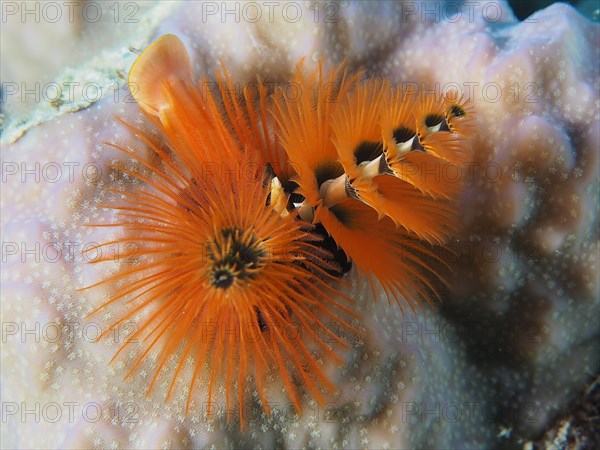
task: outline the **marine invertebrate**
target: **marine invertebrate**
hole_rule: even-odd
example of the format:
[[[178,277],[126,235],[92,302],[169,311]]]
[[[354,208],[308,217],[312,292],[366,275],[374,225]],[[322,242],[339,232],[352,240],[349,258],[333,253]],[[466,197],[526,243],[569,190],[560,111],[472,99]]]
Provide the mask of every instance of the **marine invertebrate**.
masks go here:
[[[208,377],[207,400],[211,405],[214,383],[223,382],[229,412],[233,379],[237,380],[237,401],[242,420],[245,378],[252,371],[265,412],[269,409],[262,382],[270,368],[275,366],[298,413],[301,406],[290,373],[289,365],[321,405],[324,400],[314,380],[333,390],[301,335],[306,334],[331,358],[341,361],[318,334],[322,332],[343,343],[318,314],[355,332],[354,328],[339,315],[350,311],[337,300],[344,296],[332,286],[333,275],[339,271],[330,253],[318,246],[319,237],[306,231],[319,223],[359,268],[381,283],[390,297],[414,307],[422,298],[429,303],[436,290],[430,278],[441,276],[424,259],[437,257],[422,241],[441,243],[453,232],[453,203],[459,190],[437,176],[435,181],[409,182],[424,177],[420,172],[404,177],[402,167],[410,164],[422,171],[414,159],[427,166],[461,160],[460,134],[453,132],[465,116],[464,105],[452,98],[410,95],[393,89],[388,82],[373,80],[359,84],[360,73],[350,77],[342,65],[325,76],[320,70],[305,78],[301,64],[297,67],[295,80],[303,93],[298,104],[288,102],[277,92],[278,122],[282,138],[280,147],[267,106],[269,92],[261,85],[254,100],[247,89],[238,97],[226,72],[219,79],[219,92],[201,96],[192,78],[189,59],[181,40],[168,34],[155,41],[134,63],[129,78],[137,102],[165,135],[181,165],[173,163],[167,152],[145,139],[162,163],[159,168],[122,147],[116,147],[148,168],[153,176],[125,172],[149,185],[154,192],[124,192],[125,204],[108,206],[121,212],[122,221],[104,226],[121,227],[128,231],[122,238],[93,247],[89,250],[136,241],[141,264],[125,269],[95,285],[125,281],[96,312],[116,302],[137,302],[129,312],[119,314],[113,329],[148,308],[152,311],[130,339],[143,338],[149,342],[130,370],[129,377],[156,346],[161,348],[150,391],[168,360],[183,346],[166,396],[170,397],[188,354],[196,358],[186,403],[187,412],[197,377],[205,366]],[[316,104],[306,95],[316,82]],[[336,87],[335,96],[327,99],[326,85]],[[207,163],[218,169],[207,174]],[[216,328],[207,339],[207,326]],[[411,159],[416,150],[424,154]]]
[[[114,304],[132,304],[131,309],[118,312],[111,329],[147,312],[136,331],[120,349],[116,356],[134,340],[144,339],[143,350],[130,369],[128,376],[135,372],[151,351],[158,349],[159,355],[149,389],[153,388],[167,361],[175,356],[178,360],[166,396],[170,399],[188,355],[195,359],[186,403],[188,411],[197,378],[206,377],[208,406],[212,407],[214,385],[224,386],[227,412],[231,411],[235,380],[240,421],[245,427],[244,398],[248,374],[253,374],[260,400],[267,414],[269,410],[264,379],[274,370],[282,381],[296,410],[300,413],[300,402],[294,377],[322,404],[324,399],[321,389],[335,390],[335,386],[328,380],[313,353],[317,349],[336,361],[342,362],[327,343],[346,344],[331,328],[338,326],[354,329],[342,316],[351,312],[341,303],[347,299],[332,286],[330,271],[336,268],[329,254],[315,244],[321,238],[310,231],[311,225],[297,219],[296,214],[281,215],[277,202],[270,201],[270,179],[258,154],[247,151],[229,132],[215,101],[203,101],[193,84],[185,49],[176,37],[168,35],[160,39],[142,54],[132,69],[130,82],[139,88],[135,95],[143,109],[157,122],[174,154],[154,143],[140,131],[135,131],[160,161],[158,165],[118,145],[114,146],[144,166],[148,173],[138,173],[125,168],[121,170],[142,182],[148,188],[119,192],[125,200],[105,206],[119,211],[120,221],[101,227],[118,227],[126,231],[121,237],[90,248],[92,252],[108,246],[136,243],[136,265],[125,265],[112,276],[86,289],[108,284],[116,287],[109,300],[92,311],[92,315]],[[98,263],[113,259],[109,256],[93,261]],[[207,165],[217,169],[207,172]]]

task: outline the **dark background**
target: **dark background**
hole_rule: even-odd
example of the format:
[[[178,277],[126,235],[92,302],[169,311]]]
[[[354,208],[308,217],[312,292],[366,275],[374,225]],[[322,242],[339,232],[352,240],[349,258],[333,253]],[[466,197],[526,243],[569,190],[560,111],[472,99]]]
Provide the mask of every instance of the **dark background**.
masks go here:
[[[509,0],[509,3],[513,9],[514,13],[519,20],[522,20],[526,18],[536,11],[544,8],[550,5],[556,1],[554,0]],[[572,1],[563,1],[563,3],[570,4],[574,6],[581,2],[576,0]]]

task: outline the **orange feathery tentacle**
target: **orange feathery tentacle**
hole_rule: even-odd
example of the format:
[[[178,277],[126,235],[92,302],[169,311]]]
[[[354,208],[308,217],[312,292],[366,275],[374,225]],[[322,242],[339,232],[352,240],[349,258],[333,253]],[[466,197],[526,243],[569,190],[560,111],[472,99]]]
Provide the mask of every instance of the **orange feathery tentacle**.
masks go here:
[[[419,105],[422,97],[418,92],[406,91],[396,87],[389,96],[384,96],[381,118],[381,124],[386,161],[389,171],[398,178],[411,184],[425,194],[434,198],[452,199],[457,196],[462,187],[460,169],[452,163],[420,150],[424,150],[417,132],[419,119],[414,115],[424,107]]]
[[[278,179],[286,181],[293,175],[293,170],[275,132],[275,124],[269,112],[272,105],[273,99],[266,84],[259,81],[245,85],[242,89],[238,89],[238,85],[232,80],[227,70],[223,67],[223,74],[217,74],[217,80],[222,106],[217,104],[217,109],[221,111],[223,118],[234,135],[238,140],[241,147],[256,152],[265,164],[270,164]],[[205,79],[202,84],[210,84]]]
[[[391,98],[392,92],[389,83],[376,80],[370,80],[357,86],[340,108],[332,124],[335,136],[334,142],[354,195],[374,209],[378,214],[380,219],[385,215],[392,219],[397,227],[402,226],[407,230],[428,241],[443,242],[449,234],[448,231],[455,219],[451,208],[424,195],[405,180],[399,179],[388,172],[382,139],[382,128],[380,121],[382,114],[382,98]],[[397,108],[400,114],[406,115],[404,108]]]
[[[302,63],[297,66],[291,85],[295,87],[292,94],[281,88],[276,90],[277,123],[280,130],[282,145],[297,173],[295,180],[299,186],[298,193],[304,196],[308,205],[314,207],[322,201],[319,192],[321,177],[326,180],[342,174],[344,170],[338,161],[338,154],[331,140],[332,136],[331,122],[334,113],[340,102],[358,80],[360,74],[350,75],[346,67],[342,65],[325,75],[321,64],[313,71],[307,74]]]
[[[192,80],[192,71],[189,56],[181,41],[175,35],[164,35],[147,48],[132,66],[129,76],[129,84],[131,93],[142,110],[150,116],[158,116],[161,110],[169,107],[169,101],[165,91],[165,86],[174,83],[190,84]]]
[[[394,299],[402,309],[402,300],[406,301],[411,308],[419,304],[419,298],[431,304],[439,296],[433,283],[443,281],[439,274],[426,262],[426,258],[438,260],[434,252],[426,245],[417,241],[401,230],[396,228],[391,220],[386,218],[378,220],[376,212],[368,206],[356,200],[348,199],[333,207],[329,213],[323,209],[319,209],[317,216],[334,239],[352,260],[363,274],[375,276],[390,299]]]
[[[379,123],[381,112],[382,97],[388,96],[389,83],[378,80],[370,80],[359,84],[344,98],[338,99],[341,104],[337,109],[332,122],[333,143],[337,151],[340,162],[351,179],[362,177],[361,172],[365,164],[383,155],[383,146],[381,142],[381,129]]]
[[[464,100],[463,96],[459,97],[458,92],[453,90],[451,90],[444,95],[445,105],[445,116],[447,125],[450,131],[465,136],[469,136],[474,132],[475,126],[473,118],[474,108],[471,102]]]
[[[375,177],[373,182],[377,190],[375,194],[368,193],[362,197],[368,205],[372,205],[379,211],[392,219],[397,227],[401,226],[411,233],[428,242],[442,244],[456,231],[457,226],[456,212],[454,208],[446,202],[432,199],[431,197],[425,196],[417,189],[410,184],[391,175],[386,174]]]
[[[460,134],[452,132],[446,119],[448,117],[447,110],[450,106],[448,100],[440,93],[427,92],[418,94],[418,100],[415,106],[415,111],[418,138],[421,145],[425,152],[442,159],[456,164],[460,164],[464,163],[468,155],[464,146],[464,138]],[[458,123],[459,117],[453,117],[454,121]]]
[[[175,35],[165,35],[156,41],[138,57],[129,74],[129,85],[133,87],[132,94],[144,112],[170,136],[170,143],[177,155],[186,162],[188,168],[196,176],[209,165],[213,167],[229,160],[228,149],[236,148],[230,143],[233,139],[215,110],[214,102],[204,100],[202,94],[193,81],[190,59],[182,42]]]

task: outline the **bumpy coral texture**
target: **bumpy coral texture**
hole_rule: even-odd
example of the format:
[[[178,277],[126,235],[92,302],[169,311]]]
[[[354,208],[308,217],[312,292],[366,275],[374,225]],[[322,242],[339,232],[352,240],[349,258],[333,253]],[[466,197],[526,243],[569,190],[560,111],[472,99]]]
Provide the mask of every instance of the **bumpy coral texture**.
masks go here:
[[[368,287],[357,282],[352,270],[348,293],[356,298],[365,335],[354,340],[344,367],[323,367],[340,390],[325,409],[304,398],[302,417],[294,416],[283,394],[270,419],[259,411],[244,434],[221,414],[209,417],[199,411],[184,416],[181,397],[164,404],[167,381],[157,388],[157,395],[145,396],[152,361],[140,368],[139,378],[123,381],[128,361],[107,364],[120,345],[119,339],[94,342],[97,329],[112,323],[111,316],[100,317],[91,328],[83,317],[108,297],[109,292],[79,293],[74,290],[107,277],[111,269],[87,264],[81,253],[81,243],[110,241],[118,230],[83,228],[82,224],[115,221],[115,213],[98,208],[100,203],[119,199],[107,191],[136,181],[110,169],[112,163],[134,166],[135,162],[101,142],[124,144],[143,155],[145,150],[113,116],[117,115],[145,127],[137,106],[112,95],[77,113],[60,115],[33,127],[13,144],[3,147],[2,161],[30,166],[59,162],[64,175],[54,184],[45,177],[7,175],[2,191],[2,240],[47,250],[44,257],[3,254],[1,306],[3,323],[15,324],[20,332],[2,334],[2,402],[40,413],[7,415],[1,426],[3,446],[24,448],[217,446],[221,447],[440,447],[480,448],[496,445],[517,446],[538,438],[598,373],[598,227],[599,69],[598,28],[566,5],[557,4],[518,24],[504,3],[466,3],[460,18],[412,14],[400,2],[336,3],[335,11],[322,9],[318,20],[307,2],[297,23],[283,20],[280,12],[252,23],[214,15],[202,20],[201,2],[184,4],[159,24],[144,20],[141,34],[174,32],[186,43],[197,76],[213,73],[219,59],[226,64],[234,80],[247,81],[257,77],[285,81],[300,55],[312,62],[323,56],[383,75],[395,82],[454,83],[468,90],[478,108],[473,163],[462,205],[463,237],[454,244],[452,291],[437,312],[427,308],[412,313],[389,308],[384,298],[374,301]],[[54,401],[63,413],[58,421],[48,405]],[[114,74],[114,60],[105,60],[106,73]],[[71,179],[65,163],[77,163]],[[455,8],[437,9],[444,16]],[[47,243],[62,243],[58,251]]]

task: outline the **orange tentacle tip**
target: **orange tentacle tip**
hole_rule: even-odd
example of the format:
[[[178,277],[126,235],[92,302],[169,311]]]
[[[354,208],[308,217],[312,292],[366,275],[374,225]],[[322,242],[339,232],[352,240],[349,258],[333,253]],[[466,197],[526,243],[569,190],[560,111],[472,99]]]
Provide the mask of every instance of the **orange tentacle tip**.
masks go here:
[[[326,375],[330,363],[343,364],[339,349],[347,345],[347,337],[359,334],[352,299],[341,291],[343,276],[353,263],[375,291],[376,285],[401,307],[435,303],[445,285],[444,271],[448,267],[438,250],[458,233],[457,205],[463,179],[444,179],[445,169],[459,168],[469,159],[466,141],[472,129],[470,106],[451,94],[437,98],[404,91],[385,80],[363,79],[343,64],[326,71],[323,62],[311,72],[300,61],[292,79],[298,91],[292,100],[283,88],[267,89],[261,82],[254,91],[247,86],[239,92],[226,69],[216,76],[216,89],[205,93],[193,79],[190,59],[180,39],[167,34],[142,53],[131,69],[129,80],[140,108],[162,133],[167,145],[158,145],[141,131],[126,124],[155,156],[151,162],[123,147],[115,146],[145,169],[127,173],[140,182],[121,192],[119,203],[107,206],[118,212],[119,223],[107,224],[122,230],[122,236],[102,245],[136,243],[136,253],[111,276],[93,285],[112,288],[110,298],[91,312],[114,308],[112,328],[138,317],[138,329],[129,339],[143,342],[132,362],[128,377],[155,359],[148,392],[157,384],[164,387],[167,400],[176,395],[179,380],[188,380],[183,401],[187,412],[197,408],[200,390],[209,406],[220,395],[228,412],[237,405],[242,428],[246,423],[244,404],[253,395],[261,401],[264,411],[269,413],[269,386],[284,390],[294,408],[300,413],[304,393],[320,402],[337,387]],[[171,380],[160,384],[161,374]]]

